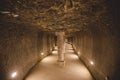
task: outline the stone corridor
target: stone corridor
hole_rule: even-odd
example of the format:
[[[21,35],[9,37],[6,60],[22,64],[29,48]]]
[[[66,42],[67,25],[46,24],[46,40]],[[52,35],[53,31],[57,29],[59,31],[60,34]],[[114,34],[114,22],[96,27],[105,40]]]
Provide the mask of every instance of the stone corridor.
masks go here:
[[[57,49],[55,49],[52,53],[52,55],[48,56],[45,58],[35,66],[26,78],[25,80],[93,80],[91,75],[87,69],[79,59],[77,55],[75,54],[71,45],[70,44],[66,44],[65,57],[65,63],[63,64],[59,64],[57,61]]]

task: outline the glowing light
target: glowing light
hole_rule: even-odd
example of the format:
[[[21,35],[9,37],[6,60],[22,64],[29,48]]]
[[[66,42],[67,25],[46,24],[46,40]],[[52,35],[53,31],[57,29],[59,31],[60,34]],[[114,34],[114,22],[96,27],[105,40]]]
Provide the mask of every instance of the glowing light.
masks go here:
[[[58,51],[52,51],[52,54],[58,54]]]
[[[20,15],[14,14],[13,13],[13,17],[18,17]]]
[[[74,50],[65,50],[68,52],[72,52],[73,54]]]
[[[15,78],[17,76],[17,72],[13,72],[11,76],[13,78]]]
[[[94,65],[94,62],[92,61],[89,62],[91,63],[89,64]]]
[[[78,56],[74,54],[69,55],[67,56],[72,59],[76,59],[77,61],[78,57]]]
[[[43,51],[41,54],[42,55],[44,55]]]
[[[2,14],[9,14],[11,12],[7,11],[1,11]]]
[[[78,52],[78,56],[79,55],[82,53]]]
[[[53,56],[49,56],[45,58],[40,62],[43,63],[47,63],[48,64],[55,63],[57,59],[58,58]]]
[[[58,46],[55,46],[54,49],[57,50],[58,48]]]

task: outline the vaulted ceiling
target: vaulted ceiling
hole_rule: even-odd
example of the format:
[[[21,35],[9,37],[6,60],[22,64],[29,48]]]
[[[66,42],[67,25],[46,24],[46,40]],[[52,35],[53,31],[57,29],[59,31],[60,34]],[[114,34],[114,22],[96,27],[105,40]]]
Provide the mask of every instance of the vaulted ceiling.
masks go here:
[[[109,0],[4,0],[4,5],[1,5],[0,13],[0,17],[2,18],[0,22],[8,22],[18,24],[29,25],[33,26],[38,27],[43,30],[46,31],[51,31],[64,30],[68,33],[69,33],[86,29],[92,25],[90,24],[96,24],[100,26],[109,26],[110,21],[109,14],[110,13],[108,8],[107,5],[107,1]]]

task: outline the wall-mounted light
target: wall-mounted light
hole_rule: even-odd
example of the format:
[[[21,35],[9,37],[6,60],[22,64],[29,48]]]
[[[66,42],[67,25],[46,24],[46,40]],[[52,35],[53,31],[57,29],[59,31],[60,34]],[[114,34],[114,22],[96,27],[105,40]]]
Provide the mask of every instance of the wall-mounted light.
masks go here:
[[[20,15],[16,14],[13,14],[13,17],[18,17]]]
[[[78,55],[80,55],[81,54],[78,50]]]
[[[17,76],[17,72],[13,72],[11,75],[12,78],[15,78]]]
[[[89,64],[94,65],[94,62],[92,61],[89,62],[91,63]]]
[[[44,55],[43,51],[41,54],[42,55]]]

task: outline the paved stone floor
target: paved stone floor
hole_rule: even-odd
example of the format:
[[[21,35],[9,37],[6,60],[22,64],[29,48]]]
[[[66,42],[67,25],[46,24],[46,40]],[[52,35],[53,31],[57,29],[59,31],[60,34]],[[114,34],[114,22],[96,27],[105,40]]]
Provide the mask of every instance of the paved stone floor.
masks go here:
[[[45,58],[35,67],[34,68],[29,74],[26,78],[25,80],[93,80],[92,77],[87,69],[78,58],[78,56],[74,54],[74,52],[71,45],[70,44],[66,44],[65,62],[65,64],[63,65],[58,64],[57,59],[57,51],[53,51],[53,54],[52,55]]]

